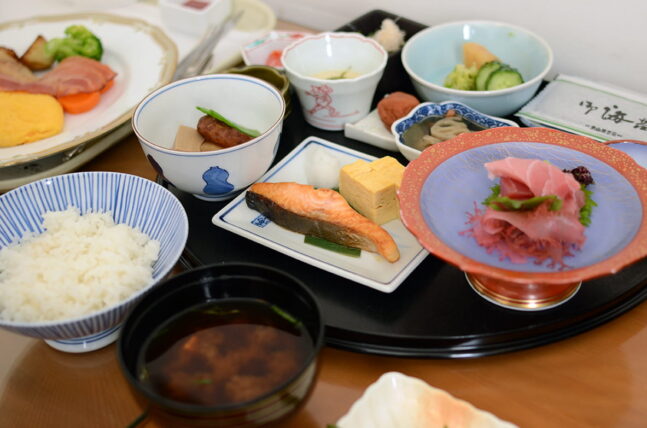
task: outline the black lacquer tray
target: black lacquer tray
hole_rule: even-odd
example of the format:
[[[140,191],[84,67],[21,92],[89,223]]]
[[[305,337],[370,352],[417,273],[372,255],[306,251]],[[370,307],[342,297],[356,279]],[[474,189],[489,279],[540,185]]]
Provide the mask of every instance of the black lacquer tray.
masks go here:
[[[187,245],[182,260],[188,267],[231,261],[245,261],[266,264],[287,271],[302,280],[317,297],[326,325],[326,344],[353,351],[396,356],[449,358],[478,357],[534,347],[566,338],[593,328],[633,308],[647,298],[647,258],[616,274],[586,282],[571,300],[556,308],[534,312],[525,312],[505,309],[488,302],[476,294],[467,283],[463,272],[430,255],[418,267],[392,294],[385,294],[308,265],[213,225],[211,219],[227,202],[205,202],[169,186],[183,204],[189,216],[190,230]],[[373,146],[345,138],[342,132],[328,132],[309,126],[303,119],[295,96],[293,110],[285,122],[276,163],[306,137],[317,136],[377,156],[392,155],[406,165],[406,160],[397,153],[388,152]],[[385,17],[395,18],[408,37],[425,26],[383,11],[378,10],[367,13],[338,30],[359,31],[365,34],[374,31]],[[375,99],[395,90],[415,93],[401,64],[399,54],[392,54],[379,87]]]

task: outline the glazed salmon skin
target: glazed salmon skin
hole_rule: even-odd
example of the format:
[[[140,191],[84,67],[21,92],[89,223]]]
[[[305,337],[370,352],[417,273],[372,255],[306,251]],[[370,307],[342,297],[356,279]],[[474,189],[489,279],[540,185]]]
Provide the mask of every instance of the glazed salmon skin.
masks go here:
[[[280,183],[255,183],[248,190],[245,197],[248,207],[259,212],[277,224],[288,229],[302,234],[316,236],[343,245],[377,253],[381,255],[390,262],[396,262],[400,256],[396,243],[386,230],[354,210],[340,194],[334,190],[321,188],[315,190],[314,186],[290,182]]]

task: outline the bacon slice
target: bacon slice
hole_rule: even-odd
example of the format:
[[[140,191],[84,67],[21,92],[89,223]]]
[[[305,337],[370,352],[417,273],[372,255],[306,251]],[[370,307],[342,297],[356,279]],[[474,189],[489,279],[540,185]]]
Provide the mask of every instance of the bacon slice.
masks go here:
[[[38,82],[22,82],[15,78],[4,74],[0,71],[0,91],[18,91],[27,92],[35,94],[40,94],[55,95],[54,89],[52,86]]]
[[[56,96],[61,96],[99,91],[111,80],[117,75],[109,66],[92,59],[80,56],[73,56],[67,58],[60,62],[56,68],[46,74],[40,79],[40,83],[48,85],[54,88]]]
[[[0,91],[21,91],[33,93],[54,95],[53,88],[49,85],[40,83],[35,75],[23,64],[5,50],[0,48]]]
[[[60,62],[54,69],[48,72],[39,79],[26,67],[0,49],[0,91],[21,91],[38,94],[47,94],[57,96],[61,96],[99,91],[104,88],[107,83],[117,75],[110,67],[95,60],[80,56],[69,57]]]

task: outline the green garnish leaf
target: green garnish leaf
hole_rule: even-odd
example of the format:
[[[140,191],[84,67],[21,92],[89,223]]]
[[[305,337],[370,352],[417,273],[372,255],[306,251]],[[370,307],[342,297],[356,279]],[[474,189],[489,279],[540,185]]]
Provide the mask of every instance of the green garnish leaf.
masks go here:
[[[325,239],[310,235],[305,235],[304,242],[327,250],[336,252],[345,255],[352,257],[360,257],[361,253],[361,249],[357,248],[351,247],[346,246],[332,242]]]
[[[523,200],[515,200],[505,197],[500,196],[500,185],[496,184],[490,188],[491,194],[481,203],[495,210],[505,210],[509,211],[530,210],[536,207],[547,200],[552,200],[550,210],[555,211],[561,209],[562,201],[559,197],[552,195],[531,198]],[[585,202],[583,206],[580,210],[579,220],[581,224],[588,227],[592,223],[590,218],[593,207],[598,206],[591,196],[593,192],[587,189],[585,184],[580,185],[585,197]]]
[[[597,203],[593,200],[591,196],[593,192],[587,189],[586,185],[582,184],[581,189],[585,196],[585,202],[583,206],[580,210],[579,220],[581,224],[587,227],[591,225],[591,221],[590,217],[592,212],[593,207],[597,206]]]
[[[243,126],[229,120],[213,110],[197,106],[196,108],[203,113],[212,117],[218,120],[239,131],[244,134],[254,138],[262,134],[258,130],[247,128]]]
[[[277,306],[272,304],[271,308],[274,312],[294,325],[299,325],[300,321],[288,313]]]
[[[240,310],[236,309],[224,309],[217,306],[215,306],[208,309],[199,310],[200,313],[211,315],[219,316],[223,316],[234,315],[240,313]]]
[[[193,383],[198,384],[212,384],[214,380],[206,378],[201,378],[203,379],[197,379],[193,381]]]
[[[350,71],[351,67],[349,65],[349,67],[341,72],[339,76],[334,76],[329,78],[328,80],[337,80],[344,79],[346,74]]]
[[[555,195],[548,195],[540,196],[524,199],[513,199],[504,196],[500,196],[500,185],[491,186],[492,193],[483,201],[483,204],[495,210],[502,211],[525,211],[534,209],[538,206],[547,201],[551,202],[549,210],[553,211],[557,211],[561,208],[563,203],[561,199]]]

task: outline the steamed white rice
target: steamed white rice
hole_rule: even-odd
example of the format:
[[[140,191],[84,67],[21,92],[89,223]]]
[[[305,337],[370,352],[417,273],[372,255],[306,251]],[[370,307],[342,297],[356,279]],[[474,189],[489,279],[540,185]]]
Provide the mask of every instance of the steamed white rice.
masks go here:
[[[11,321],[27,322],[51,321],[81,316],[100,310],[124,300],[151,282],[153,265],[158,256],[160,246],[158,241],[149,239],[147,235],[127,225],[114,223],[109,213],[88,213],[82,216],[75,207],[62,211],[45,213],[43,225],[45,231],[41,234],[29,236],[0,250],[0,318]]]

